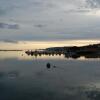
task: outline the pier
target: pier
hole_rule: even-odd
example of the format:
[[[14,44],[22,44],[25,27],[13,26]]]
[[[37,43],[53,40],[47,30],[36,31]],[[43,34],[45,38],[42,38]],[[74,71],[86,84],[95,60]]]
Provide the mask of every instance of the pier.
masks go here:
[[[24,52],[28,55],[35,56],[36,56],[49,55],[50,57],[50,55],[54,56],[55,55],[59,55],[59,56],[63,54],[64,55],[66,53],[62,52],[50,51],[43,50],[43,51],[36,50],[34,51],[28,51],[30,50]]]

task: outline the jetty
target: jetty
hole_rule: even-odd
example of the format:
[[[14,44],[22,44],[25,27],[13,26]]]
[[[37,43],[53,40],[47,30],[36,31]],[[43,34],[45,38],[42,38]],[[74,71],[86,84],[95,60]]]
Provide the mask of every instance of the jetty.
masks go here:
[[[28,55],[34,56],[38,56],[39,54],[39,56],[44,55],[53,55],[51,56],[56,55],[60,55],[64,54],[64,52],[60,52],[59,50],[59,52],[55,51],[50,51],[44,50],[40,51],[42,50],[37,50],[31,51],[33,50],[29,50],[24,52]]]

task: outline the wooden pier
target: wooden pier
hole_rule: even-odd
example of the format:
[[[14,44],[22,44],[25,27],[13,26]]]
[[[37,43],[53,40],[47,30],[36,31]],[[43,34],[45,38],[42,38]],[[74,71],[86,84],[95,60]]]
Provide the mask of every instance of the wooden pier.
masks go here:
[[[46,50],[42,51],[28,51],[30,50],[24,52],[28,55],[34,56],[38,56],[39,54],[39,56],[44,55],[50,55],[48,56],[53,55],[51,56],[55,55],[59,55],[66,54],[64,52],[60,52],[52,51],[44,51]]]

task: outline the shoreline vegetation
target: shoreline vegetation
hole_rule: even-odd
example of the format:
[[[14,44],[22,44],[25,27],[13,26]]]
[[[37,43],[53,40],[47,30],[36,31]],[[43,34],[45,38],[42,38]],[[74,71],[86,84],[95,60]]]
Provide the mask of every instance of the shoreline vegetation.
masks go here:
[[[60,55],[58,56],[63,55],[67,58],[78,58],[82,56],[84,56],[86,58],[100,58],[100,44],[91,44],[93,45],[79,46],[81,47],[76,46],[72,46],[66,47],[68,46],[60,47],[52,47],[44,49],[40,49],[36,50],[32,51],[34,50],[28,50],[24,52],[29,56],[29,55],[34,56],[49,55],[50,57],[50,55],[54,56],[55,55]]]

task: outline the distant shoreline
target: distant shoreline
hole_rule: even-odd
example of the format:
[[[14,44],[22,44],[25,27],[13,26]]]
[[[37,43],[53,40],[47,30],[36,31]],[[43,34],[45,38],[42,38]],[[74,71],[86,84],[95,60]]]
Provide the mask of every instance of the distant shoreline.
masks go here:
[[[86,49],[87,50],[87,49],[96,49],[96,50],[99,49],[100,50],[100,43],[98,44],[85,45],[85,46],[63,46],[63,47],[49,47],[49,48],[45,48],[45,49],[35,49],[37,52],[38,50],[47,50],[47,51],[63,51],[63,49],[67,50],[67,49],[70,49],[70,51],[77,51],[77,50],[82,49],[83,52],[83,49]],[[25,51],[25,50],[22,50],[22,49],[13,49],[11,50],[11,49],[9,50],[9,49],[7,50],[7,49],[0,49],[0,51]],[[31,49],[31,51],[34,51]],[[29,49],[28,50],[30,51]],[[27,50],[26,51],[27,51]],[[91,51],[91,50],[90,51]]]
[[[1,51],[24,51],[22,50],[0,50]]]

